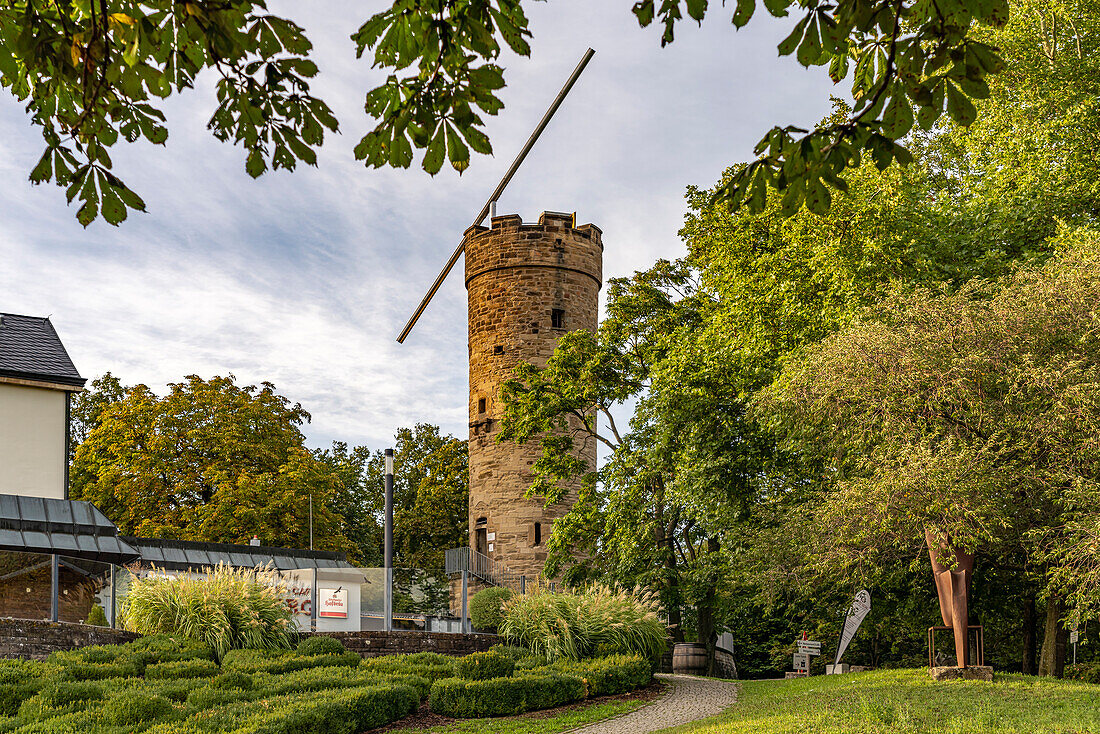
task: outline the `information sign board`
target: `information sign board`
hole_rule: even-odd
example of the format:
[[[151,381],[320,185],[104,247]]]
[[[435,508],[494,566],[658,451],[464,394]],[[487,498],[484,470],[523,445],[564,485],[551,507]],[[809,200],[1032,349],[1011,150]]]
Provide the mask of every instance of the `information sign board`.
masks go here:
[[[348,591],[345,589],[319,589],[318,596],[319,607],[318,616],[322,618],[333,618],[346,619],[348,615]]]
[[[798,640],[796,641],[798,652],[810,655],[822,655],[822,644],[820,641],[804,640]]]

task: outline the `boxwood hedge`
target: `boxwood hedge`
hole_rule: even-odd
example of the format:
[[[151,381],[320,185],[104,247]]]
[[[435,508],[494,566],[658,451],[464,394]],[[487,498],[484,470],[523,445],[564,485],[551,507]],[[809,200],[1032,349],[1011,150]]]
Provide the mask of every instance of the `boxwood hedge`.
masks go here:
[[[580,677],[553,672],[484,680],[469,680],[457,678],[438,680],[431,687],[430,704],[432,711],[438,714],[460,718],[476,718],[511,715],[563,705],[583,699],[586,694],[585,685]]]
[[[458,659],[454,665],[454,670],[457,677],[469,680],[485,680],[495,678],[510,677],[516,665],[511,658],[493,650],[470,654]]]

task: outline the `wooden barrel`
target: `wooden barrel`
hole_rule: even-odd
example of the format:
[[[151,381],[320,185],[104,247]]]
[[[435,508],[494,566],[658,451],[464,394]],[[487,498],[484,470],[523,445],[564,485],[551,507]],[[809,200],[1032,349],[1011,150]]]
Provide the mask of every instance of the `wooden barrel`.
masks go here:
[[[706,645],[698,643],[678,643],[674,645],[672,667],[675,674],[704,675],[708,670]]]

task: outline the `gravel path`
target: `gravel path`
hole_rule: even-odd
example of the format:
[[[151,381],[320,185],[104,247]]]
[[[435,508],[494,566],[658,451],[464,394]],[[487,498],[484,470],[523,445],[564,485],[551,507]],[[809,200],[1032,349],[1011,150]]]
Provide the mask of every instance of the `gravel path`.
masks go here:
[[[668,684],[671,690],[663,696],[642,708],[623,716],[576,730],[573,734],[643,734],[694,721],[718,714],[736,702],[738,688],[735,682],[701,678],[683,675],[657,675],[658,679]]]

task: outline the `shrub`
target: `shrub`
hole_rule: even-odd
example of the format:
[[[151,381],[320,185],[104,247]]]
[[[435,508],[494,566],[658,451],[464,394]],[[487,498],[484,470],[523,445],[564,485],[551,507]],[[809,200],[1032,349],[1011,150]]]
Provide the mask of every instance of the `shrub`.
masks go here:
[[[165,697],[141,691],[135,690],[121,693],[108,700],[99,711],[100,715],[106,723],[120,726],[141,724],[167,718],[175,712],[172,702]]]
[[[35,696],[44,684],[42,681],[32,679],[24,682],[16,683],[0,683],[0,715],[7,716],[16,716],[23,702]]]
[[[220,564],[203,578],[184,576],[173,578],[154,576],[134,580],[130,585],[124,617],[126,628],[145,635],[161,633],[176,634],[210,645],[219,659],[232,649],[244,648],[263,649],[289,649],[296,635],[292,612],[282,599],[280,585],[270,572],[239,569]]]
[[[380,673],[414,675],[433,681],[454,676],[454,663],[453,659],[434,653],[418,653],[409,655],[388,656],[366,659],[361,664],[362,668]]]
[[[346,648],[342,642],[336,638],[325,636],[311,636],[300,641],[297,647],[298,653],[302,655],[311,656],[327,654],[342,654],[346,652]]]
[[[44,686],[37,694],[24,700],[18,711],[23,719],[47,718],[54,715],[78,710],[84,707],[87,702],[104,699],[104,688],[99,684],[87,682],[60,682]]]
[[[482,680],[505,677],[511,677],[515,666],[513,659],[495,651],[491,650],[486,652],[474,653],[461,658],[455,663],[455,673],[459,678],[471,680]]]
[[[215,676],[209,683],[210,687],[216,689],[235,689],[248,690],[252,688],[254,684],[254,679],[251,675],[238,671],[228,671]]]
[[[589,697],[616,695],[634,690],[651,682],[653,671],[651,663],[637,655],[613,655],[608,657],[590,659],[581,661],[559,661],[549,666],[550,669],[582,678],[586,682]]]
[[[145,685],[144,688],[147,692],[154,693],[177,703],[182,703],[187,701],[192,691],[207,689],[208,680],[200,678],[190,678],[188,679],[176,679],[159,681],[154,684]]]
[[[430,703],[432,711],[438,714],[460,718],[473,718],[512,715],[529,711],[555,707],[583,699],[585,695],[584,682],[578,677],[556,673],[543,674],[485,680],[467,680],[455,678],[436,681],[431,688]]]
[[[575,660],[595,656],[599,652],[637,654],[656,665],[667,644],[667,629],[658,616],[659,603],[655,594],[637,589],[631,593],[597,585],[578,593],[550,591],[536,588],[532,593],[513,597],[504,603],[500,634],[512,643],[517,643],[550,660],[565,659]]]
[[[135,660],[121,660],[113,663],[93,663],[73,662],[64,664],[61,670],[61,676],[62,680],[75,681],[102,680],[112,678],[122,678],[138,676],[141,674],[141,667]]]
[[[295,698],[265,714],[249,731],[266,734],[353,734],[384,725],[409,715],[419,707],[419,699],[414,689],[408,686],[384,685],[314,693],[307,697]]]
[[[214,660],[214,650],[209,644],[179,635],[158,634],[146,636],[121,646],[124,655],[128,658],[142,660],[143,664],[169,662],[184,660],[203,659]]]
[[[23,660],[0,660],[0,716],[14,716],[23,702],[36,694],[49,682],[40,675],[45,667],[41,663]]]
[[[502,603],[513,596],[513,591],[502,587],[490,587],[477,592],[469,602],[469,613],[471,621],[474,627],[482,631],[496,632],[502,620],[502,615],[501,611]]]
[[[490,650],[510,658],[517,664],[524,663],[531,665],[538,663],[545,664],[546,661],[533,653],[528,648],[513,645],[501,644],[497,644],[490,648]]]
[[[109,624],[103,607],[98,604],[94,604],[89,613],[86,623],[89,625],[106,627]]]
[[[148,665],[145,669],[145,678],[151,680],[200,678],[205,677],[212,677],[218,674],[221,669],[212,661],[198,659],[200,660],[185,660]]]
[[[1093,662],[1091,663],[1082,663],[1065,665],[1064,678],[1072,680],[1077,680],[1093,684],[1100,684],[1100,663]]]
[[[248,673],[262,672],[276,674],[317,667],[339,666],[344,667],[357,667],[363,660],[357,653],[347,652],[337,655],[319,655],[309,656],[299,655],[291,651],[242,649],[230,651],[222,661],[222,669],[227,670],[236,670]]]

